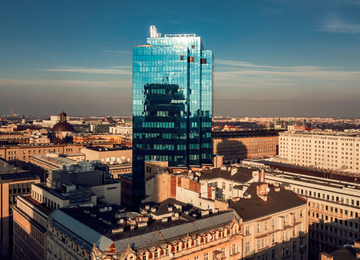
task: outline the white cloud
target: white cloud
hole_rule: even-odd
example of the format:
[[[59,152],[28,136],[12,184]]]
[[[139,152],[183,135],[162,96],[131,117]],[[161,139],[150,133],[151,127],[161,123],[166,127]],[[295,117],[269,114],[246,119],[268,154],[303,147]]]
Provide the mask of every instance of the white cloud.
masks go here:
[[[132,53],[127,51],[123,51],[107,50],[102,50],[108,55],[122,56],[122,54],[130,54]]]
[[[319,30],[321,31],[333,33],[340,33],[355,34],[360,33],[360,25],[356,24],[352,24],[341,20],[342,19],[336,18],[334,19],[328,19],[320,26]]]
[[[124,75],[132,75],[132,72],[128,66],[121,67],[115,67],[103,69],[98,69],[82,67],[75,67],[61,66],[54,69],[35,69],[39,71],[58,72],[65,72],[82,73],[101,74],[105,74]]]
[[[58,87],[64,88],[62,87],[109,87],[116,88],[127,87],[131,87],[131,79],[127,80],[107,81],[98,81],[64,80],[56,80],[34,79],[30,80],[16,79],[0,79],[0,86],[7,87],[12,87],[35,86]]]

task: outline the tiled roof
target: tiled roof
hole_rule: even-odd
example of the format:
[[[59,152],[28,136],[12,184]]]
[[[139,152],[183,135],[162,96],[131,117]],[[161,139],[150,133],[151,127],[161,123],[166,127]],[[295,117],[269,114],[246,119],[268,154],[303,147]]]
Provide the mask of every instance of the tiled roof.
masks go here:
[[[254,170],[241,167],[236,167],[237,171],[238,170],[236,174],[231,175],[231,171],[227,170],[223,170],[220,168],[215,168],[211,170],[202,171],[201,174],[201,179],[207,179],[224,178],[224,179],[237,181],[242,183],[246,183],[252,179],[252,173]],[[233,168],[235,167],[230,167]]]
[[[248,199],[242,198],[238,201],[229,200],[229,207],[235,209],[243,220],[246,221],[262,217],[303,205],[307,203],[305,199],[299,196],[293,192],[289,190],[281,189],[277,192],[275,191],[273,186],[269,185],[270,190],[267,196],[267,202],[258,197],[256,187],[263,183],[252,183],[249,187],[245,193],[251,195],[251,198]]]

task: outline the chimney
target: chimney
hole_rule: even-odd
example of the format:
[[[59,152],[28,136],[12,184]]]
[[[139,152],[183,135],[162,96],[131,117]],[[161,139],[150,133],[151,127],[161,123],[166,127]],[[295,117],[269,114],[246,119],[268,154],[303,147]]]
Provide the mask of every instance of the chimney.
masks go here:
[[[262,200],[267,201],[267,194],[268,194],[270,190],[268,186],[268,184],[261,184],[256,187],[257,189],[257,196],[262,199]]]
[[[259,175],[258,181],[261,183],[265,183],[265,171],[266,170],[262,169],[259,174],[258,177]]]
[[[360,241],[356,240],[354,242],[354,247],[356,248],[360,248]]]

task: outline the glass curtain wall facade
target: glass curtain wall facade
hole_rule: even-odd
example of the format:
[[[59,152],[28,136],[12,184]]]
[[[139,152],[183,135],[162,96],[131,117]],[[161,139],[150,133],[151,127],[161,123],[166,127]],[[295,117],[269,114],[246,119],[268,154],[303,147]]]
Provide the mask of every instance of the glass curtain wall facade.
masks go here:
[[[185,167],[195,165],[212,164],[212,156],[211,128],[213,99],[213,51],[204,50],[200,37],[193,35],[166,35],[162,37],[156,31],[155,27],[151,27],[156,33],[147,38],[147,44],[134,47],[133,54],[133,194],[134,206],[139,205],[140,201],[144,196],[144,160],[155,160],[168,161],[169,166]]]

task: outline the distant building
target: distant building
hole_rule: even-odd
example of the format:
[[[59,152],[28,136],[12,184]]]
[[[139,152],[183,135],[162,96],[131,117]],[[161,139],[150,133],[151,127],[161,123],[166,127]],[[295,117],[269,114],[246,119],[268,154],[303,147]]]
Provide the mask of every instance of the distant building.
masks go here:
[[[126,126],[119,125],[115,126],[109,128],[109,133],[115,134],[126,135],[132,135],[133,131],[132,126]]]
[[[0,158],[4,158],[6,160],[11,162],[15,162],[21,164],[27,163],[30,161],[30,157],[36,155],[45,155],[48,153],[57,153],[62,154],[75,153],[79,153],[83,147],[88,146],[111,147],[113,147],[113,143],[105,142],[97,144],[81,143],[75,144],[71,143],[67,143],[53,144],[54,143],[47,144],[29,145],[31,144],[17,145],[10,144],[8,145],[0,146]]]
[[[74,131],[74,129],[72,125],[67,122],[67,114],[63,111],[60,115],[59,122],[54,125],[52,129],[53,131],[57,131],[62,133],[63,137],[65,137],[68,135],[72,134]]]
[[[126,208],[129,209],[133,208],[132,207],[132,190],[133,178],[133,174],[131,173],[123,173],[125,174],[120,174],[118,178],[120,180],[121,184],[121,205]]]
[[[335,170],[341,170],[351,172],[360,172],[360,158],[359,154],[360,144],[360,138],[358,134],[346,133],[341,132],[337,133],[314,131],[288,131],[279,133],[279,156],[288,160],[289,163],[304,166],[311,166]]]
[[[85,154],[86,161],[96,160],[100,160],[103,162],[108,163],[112,162],[113,163],[119,163],[132,162],[132,149],[130,148],[114,147],[113,148],[109,147],[85,147],[81,149],[81,153]]]
[[[214,131],[212,134],[213,149],[213,153],[218,155],[222,155],[224,163],[227,162],[233,163],[238,162],[243,159],[253,158],[257,158],[265,156],[272,156],[277,154],[278,140],[279,132],[282,131],[274,130],[246,130],[244,131],[236,131],[220,132]]]

